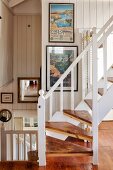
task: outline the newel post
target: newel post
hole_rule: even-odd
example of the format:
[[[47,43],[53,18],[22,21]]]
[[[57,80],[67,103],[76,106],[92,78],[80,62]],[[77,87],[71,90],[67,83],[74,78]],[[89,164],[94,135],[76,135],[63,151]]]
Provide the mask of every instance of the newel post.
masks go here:
[[[39,166],[45,166],[46,164],[46,138],[45,123],[45,101],[44,92],[45,91],[41,90],[39,92],[40,95],[38,99],[38,109],[37,107],[38,113],[38,152],[39,162]]]
[[[5,130],[4,123],[2,123],[1,130],[1,161],[6,161],[6,141]]]
[[[92,121],[93,129],[93,163],[94,165],[98,165],[98,100],[97,102],[98,98],[98,69],[97,65],[98,67],[97,57],[98,53],[97,55],[97,36],[95,33],[93,36],[93,45],[92,49],[93,57],[93,102],[92,113],[92,117],[93,123]]]

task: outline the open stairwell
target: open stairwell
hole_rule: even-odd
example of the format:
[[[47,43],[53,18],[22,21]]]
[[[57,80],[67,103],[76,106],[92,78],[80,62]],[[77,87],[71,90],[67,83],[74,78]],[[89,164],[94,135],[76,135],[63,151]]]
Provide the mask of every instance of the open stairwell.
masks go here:
[[[16,142],[18,145],[18,151],[16,156],[18,161],[21,156],[26,161],[28,153],[28,160],[34,161],[38,161],[40,166],[46,166],[46,157],[59,156],[92,156],[94,165],[98,165],[98,126],[107,114],[113,107],[113,62],[108,67],[107,62],[108,58],[107,49],[107,40],[110,35],[113,31],[113,15],[102,28],[97,34],[94,28],[93,31],[93,35],[91,40],[77,58],[73,62],[55,84],[51,88],[47,93],[40,89],[37,108],[38,112],[38,133],[33,131],[25,131],[21,132],[17,131],[6,131],[2,130],[2,137],[5,141],[2,141],[2,150],[3,152],[2,156],[2,160],[6,160],[6,156],[3,151],[6,149],[6,137],[7,134],[12,136],[11,140],[15,145],[16,149]],[[82,98],[80,103],[75,107],[75,93],[74,89],[75,85],[75,69],[80,62],[82,65]],[[63,82],[66,77],[71,73],[71,85],[69,94],[68,99],[70,102],[70,108],[64,108],[64,91]],[[102,62],[103,73],[99,79],[98,77],[98,72],[99,68],[98,61],[98,48],[103,47],[103,64]],[[58,92],[59,102],[59,109],[54,107],[53,98],[58,87],[61,90]],[[88,75],[86,84],[85,85],[84,77],[86,76],[84,72],[84,62],[86,59],[88,62],[88,71],[92,73]],[[88,149],[87,145],[83,146],[79,145],[79,142],[75,141],[90,142],[92,147]],[[24,155],[19,153],[19,140],[24,146]],[[35,145],[32,144],[32,134],[35,134]],[[46,122],[45,118],[49,108],[49,120]],[[69,137],[75,140],[67,141]],[[14,154],[14,146],[11,143]],[[10,157],[14,158],[13,153]],[[28,133],[30,137],[28,138]],[[28,149],[25,147],[28,146]]]
[[[113,89],[113,69],[112,62],[108,68],[107,61],[108,56],[107,51],[107,40],[113,30],[113,15],[102,28],[97,34],[94,28],[93,33],[92,39],[81,53],[68,68],[55,84],[52,87],[49,92],[46,93],[42,90],[40,90],[40,96],[38,100],[38,148],[39,166],[43,166],[46,165],[46,155],[56,156],[60,155],[67,156],[93,156],[93,164],[98,165],[98,126],[99,124],[110,110],[112,109],[113,105],[112,99]],[[74,93],[75,80],[74,82],[75,69],[80,61],[82,64],[82,99],[76,108],[74,104],[75,102],[75,91]],[[71,74],[71,83],[70,98],[71,104],[70,108],[66,109],[64,107],[64,99],[63,94],[64,92],[63,81],[70,72]],[[103,71],[103,75],[98,80],[98,48],[103,47],[103,61],[102,65]],[[93,147],[91,148],[84,147],[72,142],[67,142],[66,139],[67,137],[76,138],[76,139],[85,141],[92,142]],[[53,114],[53,102],[54,91],[60,86],[59,98],[60,108]],[[85,84],[84,83],[84,61],[87,57],[88,63],[89,72],[92,72],[92,75],[88,73],[88,82],[87,93],[84,89]],[[46,106],[46,101],[49,100],[49,106],[48,104],[50,114],[50,118],[48,122],[45,122]]]

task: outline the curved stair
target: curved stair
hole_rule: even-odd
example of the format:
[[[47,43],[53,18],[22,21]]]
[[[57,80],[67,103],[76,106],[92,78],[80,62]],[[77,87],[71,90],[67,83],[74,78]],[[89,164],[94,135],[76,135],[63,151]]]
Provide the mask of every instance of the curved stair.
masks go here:
[[[72,137],[80,139],[87,140],[91,142],[92,141],[92,137],[89,131],[88,133],[86,130],[82,129],[79,127],[71,124],[67,122],[46,122],[46,130],[62,134]]]
[[[93,152],[91,148],[89,148],[82,146],[79,145],[71,142],[65,141],[60,140],[52,137],[46,136],[46,156],[49,157],[53,157],[53,156],[57,157],[57,156],[59,157],[64,156],[68,157],[69,156],[92,156],[93,154]],[[28,154],[28,160],[31,161],[37,161],[38,159],[38,151],[36,150],[34,151],[29,151]]]

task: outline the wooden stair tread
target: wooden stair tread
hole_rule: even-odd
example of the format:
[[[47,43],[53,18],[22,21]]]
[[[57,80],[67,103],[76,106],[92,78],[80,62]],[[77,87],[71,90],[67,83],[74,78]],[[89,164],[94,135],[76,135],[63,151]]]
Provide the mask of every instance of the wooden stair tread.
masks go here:
[[[91,140],[93,139],[90,133],[84,130],[77,126],[71,124],[67,122],[46,122],[46,130],[48,130],[53,131],[57,133],[61,133],[69,136],[81,139],[85,139],[89,141],[93,141]]]
[[[102,96],[104,93],[104,88],[98,88],[98,93]]]
[[[92,156],[93,154],[93,152],[91,148],[89,148],[82,146],[78,145],[78,144],[66,141],[65,141],[58,139],[52,137],[46,136],[46,155],[47,157],[56,156],[85,156],[83,155]],[[28,160],[31,161],[37,161],[38,159],[38,151],[36,150],[32,151],[29,151],[28,154]]]
[[[72,118],[74,118],[81,122],[81,123],[85,123],[91,126],[92,124],[92,118],[88,111],[82,110],[63,110],[64,114],[64,115],[68,116]]]
[[[108,77],[107,80],[112,83],[113,83],[113,77]]]
[[[92,155],[93,152],[92,149],[86,147],[80,146],[76,144],[66,141],[62,141],[62,140],[47,136],[46,139],[46,148],[47,146],[46,153],[48,157],[51,153],[52,155],[54,154],[59,156],[63,155],[67,155],[68,157],[68,153],[70,156],[70,154],[72,155],[74,154],[80,156],[82,154],[87,154]]]
[[[84,100],[87,105],[88,105],[91,110],[92,108],[92,99],[86,99]]]

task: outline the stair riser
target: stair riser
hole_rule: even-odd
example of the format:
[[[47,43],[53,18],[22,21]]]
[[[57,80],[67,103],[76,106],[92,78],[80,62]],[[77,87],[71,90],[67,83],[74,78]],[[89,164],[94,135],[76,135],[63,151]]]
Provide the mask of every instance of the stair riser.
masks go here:
[[[92,124],[84,121],[78,118],[72,117],[74,116],[69,115],[64,112],[64,115],[79,122],[85,124],[89,126],[92,126]]]
[[[54,129],[46,128],[47,131],[51,131],[57,133],[58,133],[69,136],[75,138],[86,140],[90,142],[92,142],[92,138],[90,138],[92,137],[82,136],[79,134],[76,135],[68,133],[69,132],[65,132],[58,130]]]

